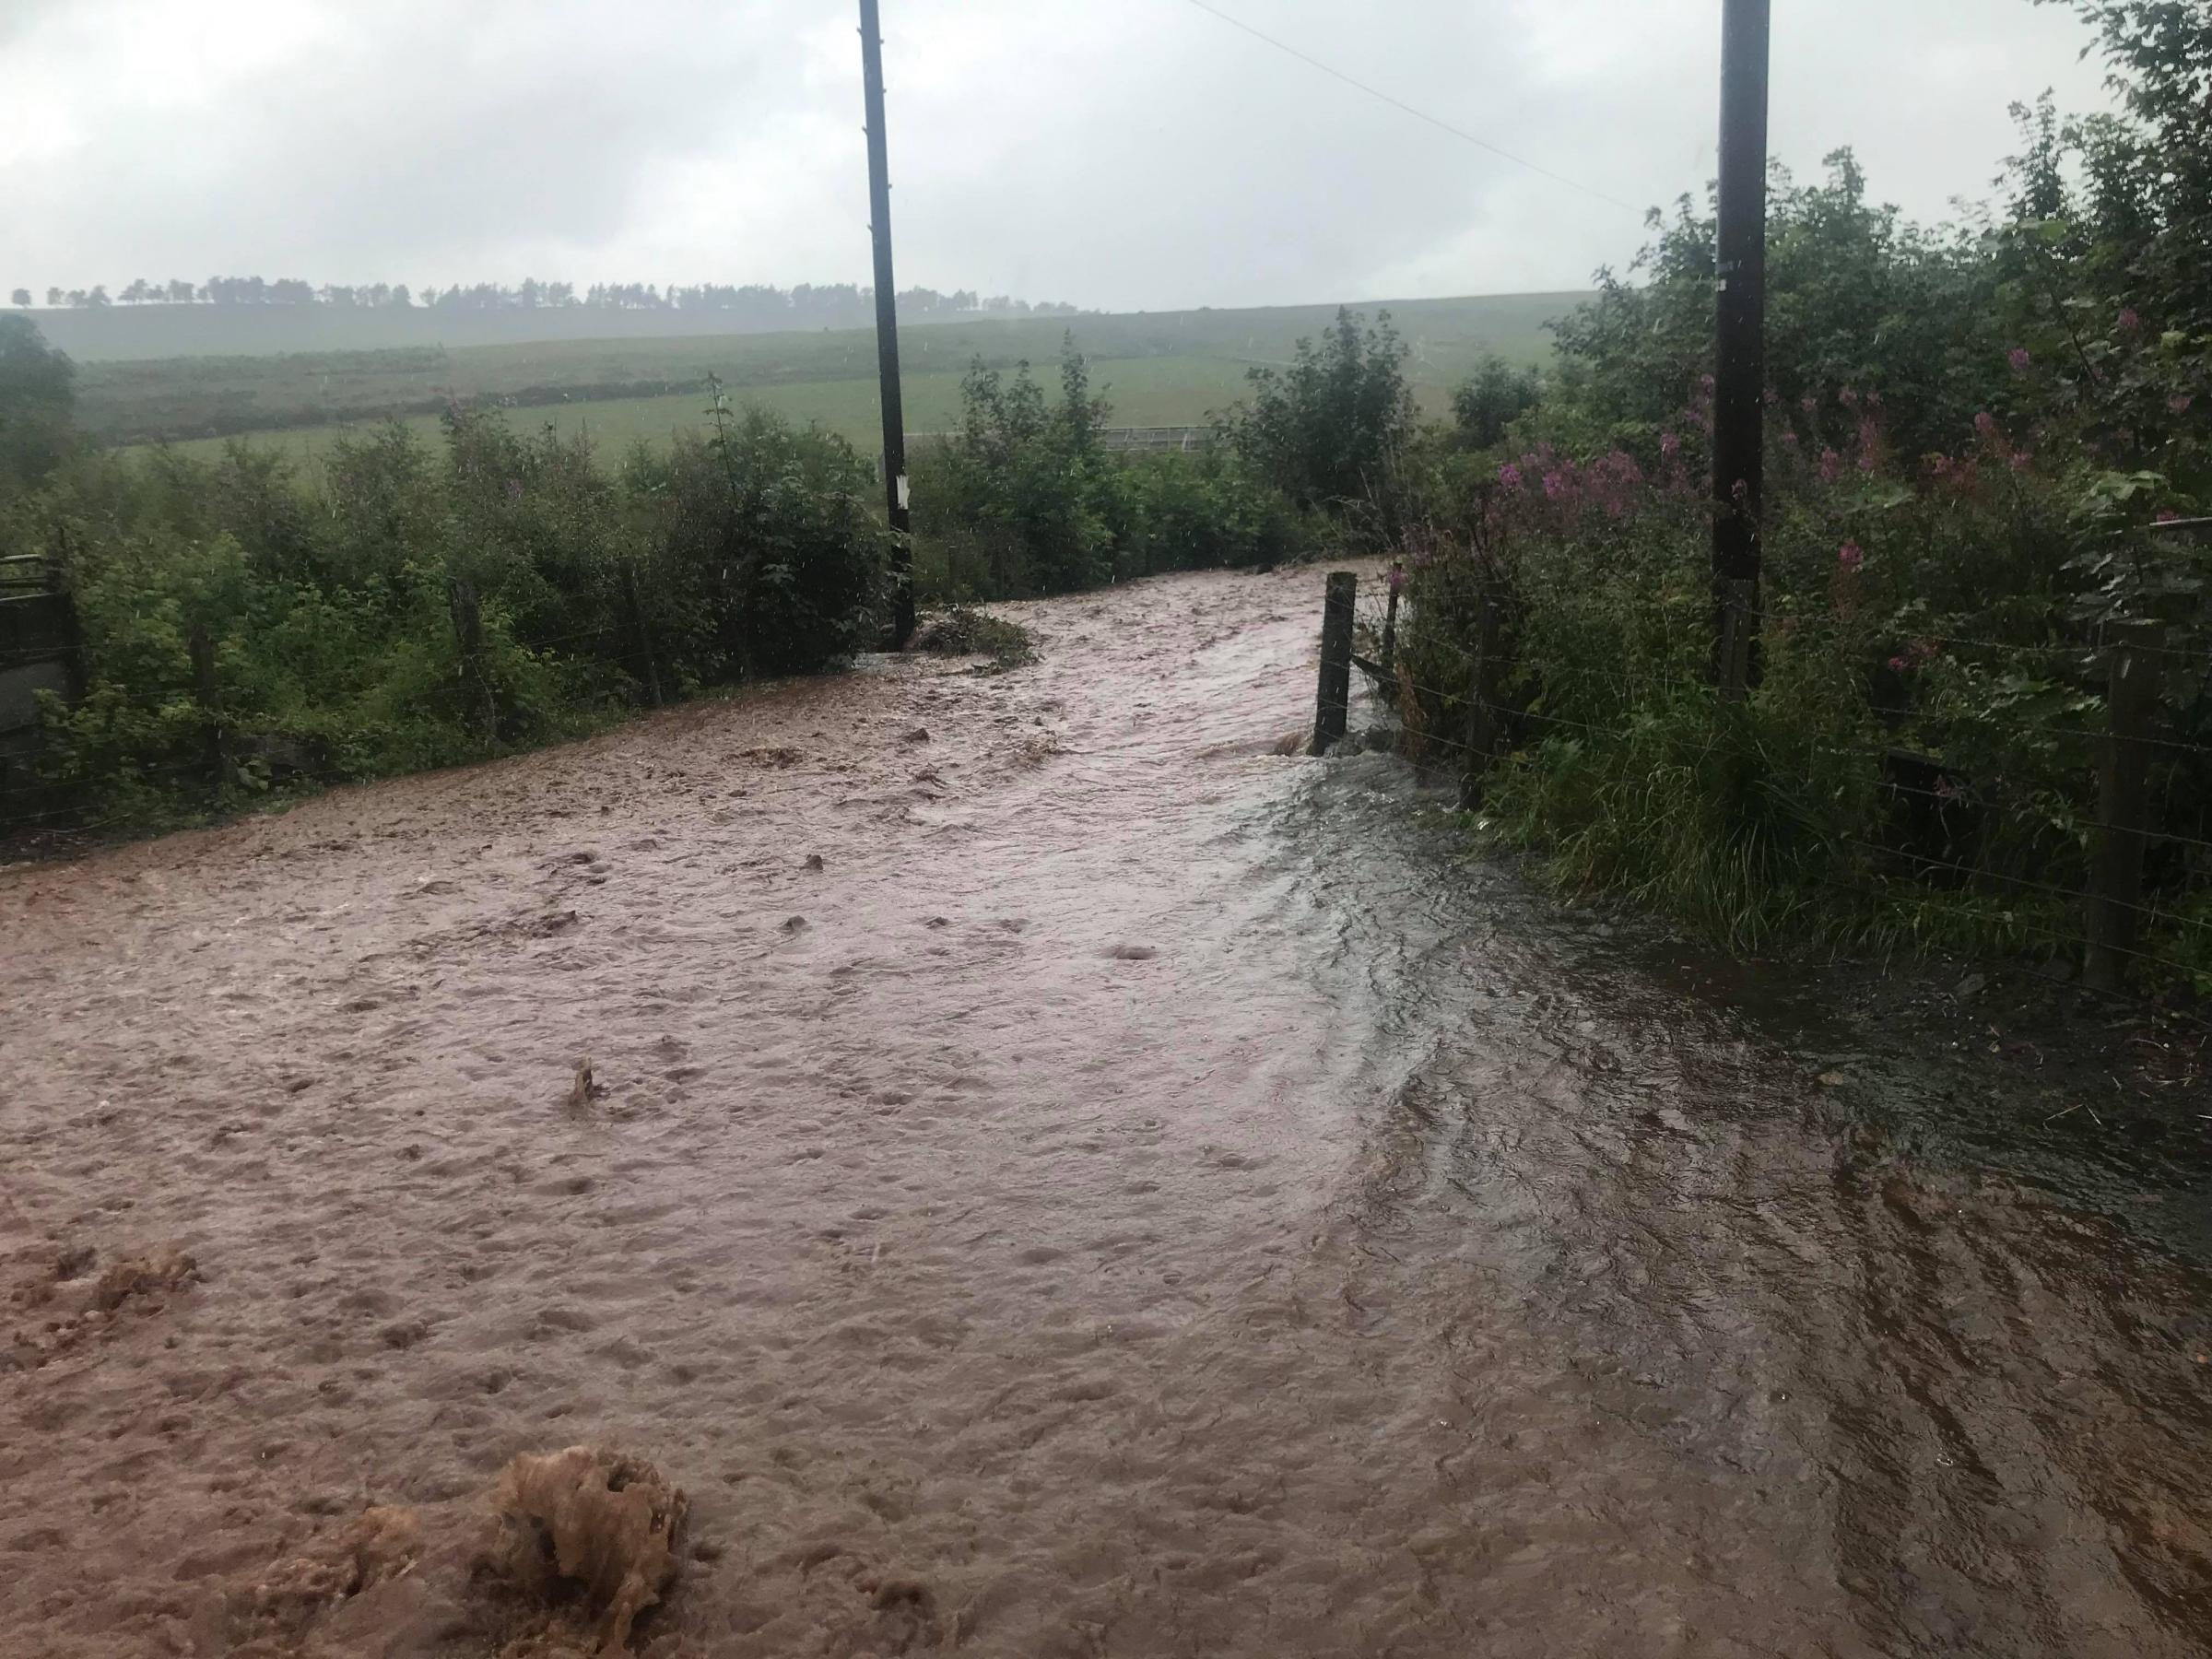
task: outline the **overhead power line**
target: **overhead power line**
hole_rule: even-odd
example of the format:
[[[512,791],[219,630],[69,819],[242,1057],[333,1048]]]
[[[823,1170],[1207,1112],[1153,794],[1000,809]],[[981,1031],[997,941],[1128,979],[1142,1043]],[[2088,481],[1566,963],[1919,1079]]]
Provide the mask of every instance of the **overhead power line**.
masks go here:
[[[1201,0],[1186,0],[1191,6],[1332,77],[1506,161],[1573,190],[1641,216],[1644,209],[1522,157],[1361,80]]]

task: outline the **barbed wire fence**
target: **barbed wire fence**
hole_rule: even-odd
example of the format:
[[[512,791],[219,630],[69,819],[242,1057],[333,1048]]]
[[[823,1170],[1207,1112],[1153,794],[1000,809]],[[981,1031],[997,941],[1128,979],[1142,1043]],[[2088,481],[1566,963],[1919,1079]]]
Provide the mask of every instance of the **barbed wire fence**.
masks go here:
[[[1763,765],[1853,779],[1872,815],[1827,824],[1815,879],[1835,896],[1878,912],[1943,900],[1980,905],[2000,919],[1991,930],[2079,967],[2088,986],[2113,994],[2142,983],[2206,985],[2212,960],[2212,625],[2168,631],[2153,620],[2113,619],[2077,636],[2035,643],[1930,632],[1917,642],[1968,670],[2072,688],[2068,718],[2007,715],[2001,707],[1950,717],[1949,742],[1931,742],[1915,706],[1912,664],[1894,660],[1866,676],[1865,742],[1836,742],[1806,733],[1796,748],[1762,725]],[[1701,696],[1712,712],[1696,741],[1672,732],[1685,767],[1742,747],[1746,728],[1724,716],[1721,687],[1680,665],[1707,660],[1711,640],[1674,639],[1657,659],[1607,663],[1531,660],[1511,641],[1501,601],[1487,593],[1447,630],[1416,616],[1414,594],[1397,570],[1359,584],[1345,655],[1398,718],[1393,740],[1420,763],[1460,778],[1460,806],[1476,808],[1496,767],[1550,744],[1627,745],[1639,739],[1638,724]],[[2004,756],[2046,756],[2034,789],[2007,775]],[[1760,629],[1789,618],[1751,607],[1742,618]],[[1611,720],[1578,718],[1594,702],[1615,712]]]

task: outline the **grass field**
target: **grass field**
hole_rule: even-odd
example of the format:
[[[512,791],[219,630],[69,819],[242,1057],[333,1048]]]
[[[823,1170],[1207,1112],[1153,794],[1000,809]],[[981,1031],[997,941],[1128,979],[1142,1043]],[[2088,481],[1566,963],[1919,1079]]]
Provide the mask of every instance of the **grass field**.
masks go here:
[[[121,445],[159,441],[189,445],[230,435],[282,434],[285,444],[311,455],[344,428],[394,414],[430,421],[450,399],[492,398],[510,406],[517,419],[583,425],[612,446],[699,422],[708,375],[719,376],[736,403],[764,406],[843,432],[871,449],[877,422],[873,331],[849,330],[798,334],[535,341],[466,347],[90,361],[81,366],[79,417],[95,437]],[[1071,333],[1114,403],[1117,425],[1193,424],[1241,397],[1249,368],[1288,360],[1296,342],[1328,325],[1333,306],[938,323],[910,328],[901,335],[909,428],[925,431],[952,424],[959,373],[976,357],[1002,369],[1027,359],[1046,373]],[[1486,352],[1534,362],[1548,349],[1543,324],[1578,302],[1578,293],[1404,301],[1359,308],[1390,310],[1413,352],[1409,373],[1425,404],[1436,408]]]
[[[558,341],[654,340],[757,332],[736,326],[731,313],[696,311],[633,311],[580,307],[489,312],[270,304],[115,306],[101,308],[35,308],[27,312],[52,341],[81,363],[193,356],[359,353],[402,349],[465,349]]]
[[[1112,405],[1111,421],[1117,426],[1193,425],[1236,401],[1246,390],[1245,365],[1217,359],[1127,359],[1099,365],[1097,384]],[[513,406],[509,418],[521,428],[550,425],[564,434],[586,433],[603,456],[616,457],[638,441],[661,442],[677,431],[699,432],[709,427],[706,394],[696,391],[654,396]],[[733,408],[765,408],[801,424],[818,424],[871,454],[880,444],[880,418],[875,380],[847,378],[732,390]],[[233,440],[284,453],[311,466],[335,439],[375,424],[365,419],[225,438],[189,440],[168,446],[182,454],[210,460]],[[951,429],[959,422],[960,373],[935,371],[901,376],[908,430],[915,436]],[[1449,388],[1439,382],[1415,387],[1426,414],[1442,414],[1448,406]],[[427,440],[438,437],[440,416],[420,412],[398,418]]]

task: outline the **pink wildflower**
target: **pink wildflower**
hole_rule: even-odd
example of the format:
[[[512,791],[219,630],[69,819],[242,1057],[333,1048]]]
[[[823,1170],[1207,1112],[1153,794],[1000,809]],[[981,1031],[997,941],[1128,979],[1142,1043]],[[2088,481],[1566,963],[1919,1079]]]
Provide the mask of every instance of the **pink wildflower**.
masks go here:
[[[1847,387],[1839,392],[1839,401],[1843,406],[1855,408],[1859,403],[1859,394],[1854,389]]]
[[[1800,399],[1800,407],[1808,414],[1816,411],[1818,406],[1818,399],[1814,395],[1808,394]]]
[[[1571,486],[1562,472],[1554,471],[1546,474],[1543,480],[1543,488],[1547,497],[1555,501],[1562,499],[1569,493]]]
[[[2156,522],[2162,524],[2171,524],[2181,522],[2181,515],[2177,511],[2171,509],[2160,510],[2157,516]]]
[[[1838,556],[1840,565],[1848,571],[1856,571],[1864,562],[1864,551],[1854,540],[1841,545]]]
[[[1868,408],[1879,408],[1882,405],[1881,394],[1877,391],[1869,391],[1865,395],[1865,403]]]
[[[1831,448],[1823,451],[1819,463],[1820,477],[1824,482],[1834,483],[1841,473],[1841,458],[1838,452]]]
[[[2141,317],[2133,308],[2127,308],[2121,311],[2117,319],[2117,324],[2121,331],[2130,333],[2137,331],[2141,325]]]
[[[1782,436],[1780,441],[1784,446],[1794,449],[1799,446],[1800,441],[1798,434],[1793,430],[1784,432]]]
[[[2010,465],[2016,472],[2025,472],[2030,469],[2032,460],[2032,452],[2021,450],[2014,453],[2010,458]]]
[[[1515,465],[1509,463],[1500,467],[1499,481],[1503,488],[1510,491],[1516,491],[1522,488],[1524,477],[1520,468]]]
[[[2168,406],[2170,412],[2177,417],[2186,414],[2193,405],[2194,399],[2191,394],[2176,394],[2169,399]]]
[[[2030,353],[2025,347],[2014,347],[2007,355],[2011,368],[2017,372],[2026,372],[2032,360]]]
[[[1897,655],[1890,658],[1888,665],[1892,671],[1901,673],[1906,671],[1910,665],[1906,658],[1901,655]]]
[[[1985,441],[1996,438],[1998,431],[1998,424],[1993,413],[1985,410],[1978,413],[1974,419],[1974,425],[1977,431]]]
[[[1660,453],[1664,458],[1672,461],[1679,455],[1681,448],[1681,440],[1677,433],[1668,432],[1662,435],[1660,441]]]

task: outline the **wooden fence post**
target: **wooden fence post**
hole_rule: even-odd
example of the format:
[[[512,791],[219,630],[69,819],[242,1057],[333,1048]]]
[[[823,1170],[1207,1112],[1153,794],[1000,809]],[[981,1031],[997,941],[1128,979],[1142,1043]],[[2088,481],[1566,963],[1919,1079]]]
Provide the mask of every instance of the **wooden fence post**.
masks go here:
[[[1758,602],[1759,585],[1754,580],[1735,579],[1725,582],[1719,647],[1719,690],[1722,701],[1741,701],[1746,697],[1749,683],[1753,648],[1759,633]]]
[[[1465,736],[1465,753],[1459,801],[1460,810],[1470,811],[1480,806],[1483,778],[1496,749],[1499,734],[1496,709],[1501,614],[1497,599],[1487,594],[1482,598],[1477,641],[1473,659]]]
[[[1381,642],[1381,679],[1386,688],[1394,687],[1394,665],[1397,617],[1405,577],[1403,562],[1394,559],[1387,580],[1388,594]]]
[[[473,584],[456,579],[449,583],[449,606],[462,658],[462,673],[476,699],[480,699],[482,735],[487,744],[496,741],[498,727],[497,703],[492,686],[482,659],[482,627],[480,603]]]
[[[2147,772],[2162,676],[2159,666],[2164,628],[2155,621],[2121,624],[2113,629],[2109,665],[2108,735],[2100,768],[2098,830],[2091,858],[2090,887],[2086,919],[2088,940],[2084,976],[2090,988],[2116,992],[2124,982],[2142,907],[2142,868],[2149,832]]]
[[[194,623],[189,632],[187,641],[194,685],[194,699],[201,712],[206,749],[205,760],[214,787],[218,793],[229,781],[228,736],[224,723],[212,640],[205,625]]]
[[[1308,753],[1318,756],[1346,735],[1348,720],[1357,578],[1353,571],[1330,572],[1326,580],[1314,735]]]

